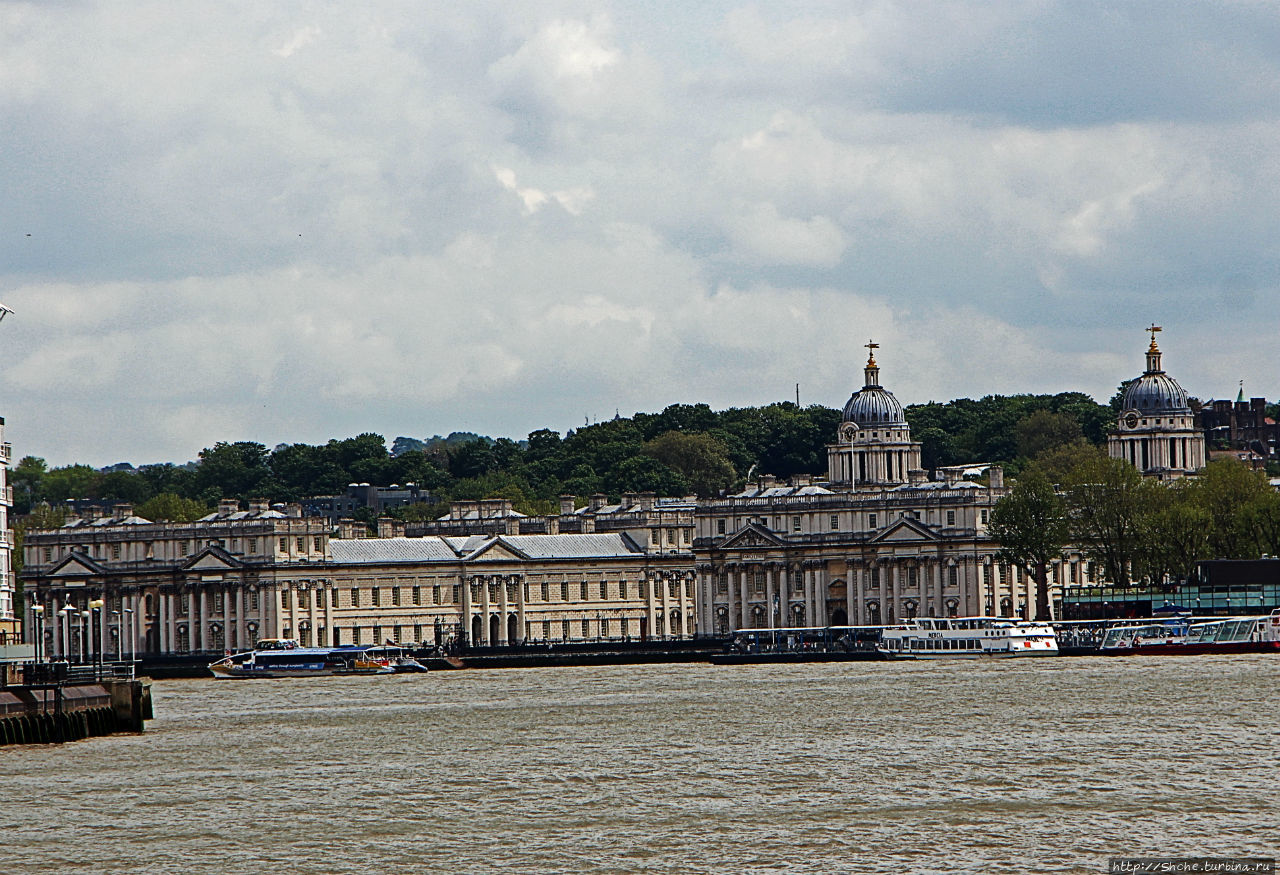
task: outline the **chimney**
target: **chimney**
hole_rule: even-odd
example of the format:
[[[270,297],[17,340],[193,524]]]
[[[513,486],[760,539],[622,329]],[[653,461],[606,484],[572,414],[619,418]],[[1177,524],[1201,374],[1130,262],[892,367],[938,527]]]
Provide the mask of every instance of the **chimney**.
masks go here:
[[[338,538],[344,540],[351,540],[361,536],[357,534],[357,524],[364,528],[363,524],[359,524],[353,519],[345,518],[338,521]]]
[[[218,503],[217,512],[220,515],[225,515],[235,513],[239,511],[239,502],[235,499],[221,498]]]
[[[388,517],[380,517],[377,521],[377,538],[401,538],[405,536],[405,526],[403,521]]]
[[[299,519],[303,516],[301,503],[286,503],[284,511],[286,517]]]
[[[565,516],[573,514],[575,510],[575,499],[574,495],[564,494],[559,496],[560,510],[560,515]]]
[[[270,510],[270,502],[264,498],[257,498],[248,500],[248,508],[251,513],[262,513]]]
[[[513,516],[506,516],[504,520],[503,530],[506,535],[520,535],[520,518]]]
[[[545,517],[546,525],[546,534],[551,535],[557,535],[560,533],[559,522],[559,517],[555,515],[548,515]]]
[[[656,493],[649,491],[639,493],[638,497],[640,509],[645,512],[651,512],[655,505]]]
[[[582,534],[588,534],[595,533],[595,518],[589,515],[584,515],[581,519],[581,528],[580,530]]]
[[[1004,487],[1003,476],[1003,470],[1002,466],[996,465],[991,465],[988,470],[989,487],[993,489],[999,489]]]
[[[599,511],[607,503],[607,496],[602,493],[595,493],[590,496],[589,503],[589,510],[594,513]]]
[[[908,481],[910,485],[916,486],[923,485],[926,481],[926,472],[921,469],[913,469],[908,471]]]
[[[962,474],[962,469],[954,467],[941,468],[941,472],[947,486],[952,487],[956,486],[960,481]]]
[[[122,519],[127,518],[133,515],[133,508],[131,504],[125,503],[121,503],[114,505],[114,518]]]
[[[629,508],[637,504],[637,493],[633,492],[623,492],[621,498],[621,504],[623,508]]]

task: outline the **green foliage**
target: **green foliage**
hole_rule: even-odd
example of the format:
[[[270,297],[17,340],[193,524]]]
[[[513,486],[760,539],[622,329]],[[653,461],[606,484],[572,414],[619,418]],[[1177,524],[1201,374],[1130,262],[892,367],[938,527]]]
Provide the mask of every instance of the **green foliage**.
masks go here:
[[[994,507],[989,520],[989,532],[1001,545],[998,555],[1001,561],[1020,566],[1030,574],[1037,583],[1036,620],[1049,620],[1049,595],[1047,569],[1050,563],[1061,555],[1069,536],[1065,504],[1045,474],[1033,469],[1023,475],[1004,498]]]
[[[210,513],[210,508],[200,501],[181,497],[172,493],[162,493],[134,508],[136,515],[154,522],[166,522],[181,523],[192,522]]]
[[[734,467],[727,457],[727,449],[718,439],[704,433],[685,433],[677,431],[668,431],[645,443],[642,452],[680,475],[700,497],[712,496],[729,487],[736,478]]]

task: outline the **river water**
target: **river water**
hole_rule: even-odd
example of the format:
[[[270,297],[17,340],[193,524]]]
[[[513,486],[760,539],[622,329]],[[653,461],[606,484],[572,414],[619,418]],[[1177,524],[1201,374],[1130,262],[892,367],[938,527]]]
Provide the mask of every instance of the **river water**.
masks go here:
[[[1280,852],[1279,657],[1244,655],[722,667],[701,664],[443,672],[413,676],[242,681],[157,681],[153,687],[157,716],[145,732],[56,746],[0,748],[0,873],[200,873],[741,872],[1103,872],[1109,857],[1174,854],[1275,856]]]

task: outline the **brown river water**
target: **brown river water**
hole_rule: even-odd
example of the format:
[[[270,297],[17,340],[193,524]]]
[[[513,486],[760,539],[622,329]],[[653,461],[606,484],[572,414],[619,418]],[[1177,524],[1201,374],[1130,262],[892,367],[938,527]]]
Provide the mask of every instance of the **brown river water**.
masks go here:
[[[157,716],[145,732],[56,746],[0,748],[0,873],[308,873],[633,872],[1104,872],[1110,856],[1241,855],[1273,857],[1280,853],[1280,656],[1241,655],[719,667],[701,664],[444,672],[395,677],[158,681],[153,686]]]

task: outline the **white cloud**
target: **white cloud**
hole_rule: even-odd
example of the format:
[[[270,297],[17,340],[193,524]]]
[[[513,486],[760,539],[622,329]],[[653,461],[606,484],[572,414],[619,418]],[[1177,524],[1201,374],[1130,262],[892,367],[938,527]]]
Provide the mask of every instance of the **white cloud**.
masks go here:
[[[8,365],[0,374],[6,426],[17,451],[63,461],[184,460],[215,439],[320,440],[372,429],[394,435],[466,429],[513,435],[685,400],[737,406],[792,396],[839,405],[859,382],[867,336],[883,342],[884,379],[905,401],[999,392],[1081,389],[1102,397],[1141,367],[1142,325],[1165,324],[1169,367],[1196,395],[1226,394],[1242,376],[1261,395],[1280,363],[1269,334],[1278,258],[1270,230],[1280,223],[1280,37],[1265,6],[1190,3],[1150,10],[1064,2],[1020,4],[949,1],[928,8],[873,2],[612,6],[589,0],[478,1],[460,6],[312,4],[305,11],[234,2],[188,10],[164,3],[0,5],[0,122],[8,135],[0,161],[4,300],[18,311],[0,325]]]

